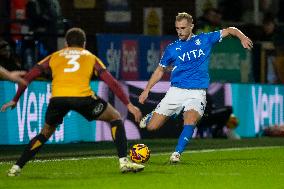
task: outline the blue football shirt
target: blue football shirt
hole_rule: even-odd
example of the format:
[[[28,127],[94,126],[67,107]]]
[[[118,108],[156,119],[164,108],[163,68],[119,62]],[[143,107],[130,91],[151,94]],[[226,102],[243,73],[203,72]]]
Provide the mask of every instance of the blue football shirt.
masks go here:
[[[215,32],[203,33],[198,35],[194,35],[188,40],[184,41],[178,40],[168,45],[160,61],[159,65],[163,67],[172,66],[171,81],[171,86],[188,89],[201,88],[208,88],[210,78],[209,77],[209,59],[211,50],[214,44],[221,41],[221,31],[213,31]]]

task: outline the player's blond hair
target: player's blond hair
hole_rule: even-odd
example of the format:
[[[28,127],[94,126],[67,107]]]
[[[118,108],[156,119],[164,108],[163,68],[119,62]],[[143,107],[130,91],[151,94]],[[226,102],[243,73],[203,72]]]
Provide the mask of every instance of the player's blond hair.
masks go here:
[[[185,12],[180,12],[182,13],[178,13],[178,15],[176,17],[176,21],[180,21],[184,19],[186,19],[189,23],[193,23],[193,19],[191,15]]]

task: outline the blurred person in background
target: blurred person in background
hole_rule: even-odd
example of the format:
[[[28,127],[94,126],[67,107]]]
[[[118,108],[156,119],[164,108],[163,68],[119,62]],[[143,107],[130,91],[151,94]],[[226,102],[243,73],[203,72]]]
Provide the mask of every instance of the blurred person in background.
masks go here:
[[[27,73],[24,71],[12,71],[10,72],[1,66],[0,67],[0,76],[2,79],[6,79],[20,84],[23,85],[27,85],[27,83],[22,77]]]
[[[279,83],[279,78],[277,74],[276,65],[275,63],[276,53],[273,42],[274,42],[277,32],[278,28],[274,15],[271,13],[267,13],[264,17],[262,21],[262,23],[259,27],[255,26],[251,27],[253,36],[254,36],[254,40],[258,41],[259,42],[256,46],[256,50],[254,52],[257,57],[258,53],[263,54],[264,52],[265,62],[265,74],[266,72],[265,81],[270,84],[275,83],[273,84]],[[260,76],[260,70],[262,69],[256,57],[256,59],[257,60],[253,61],[254,65],[254,71],[256,76]]]
[[[11,48],[10,44],[6,41],[2,39],[0,39],[0,66],[1,66],[10,71],[19,70],[23,69],[22,68],[20,59],[15,55],[11,49]]]
[[[61,8],[60,4],[58,0],[28,0],[27,4],[26,5],[26,16],[30,30],[34,35],[36,40],[38,40],[43,43],[44,47],[47,51],[47,54],[54,53],[57,49],[57,37],[59,30],[60,32],[61,20]],[[39,57],[42,58],[44,57]]]
[[[179,137],[177,146],[170,157],[170,163],[176,163],[180,161],[180,157],[186,146],[192,137],[196,125],[203,115],[206,105],[206,94],[209,83],[209,59],[212,47],[226,37],[231,35],[238,38],[244,48],[250,50],[253,46],[252,41],[238,29],[234,27],[230,27],[225,29],[219,30],[212,32],[195,35],[192,32],[194,27],[192,15],[184,12],[179,14],[176,16],[175,25],[176,31],[179,39],[167,46],[158,66],[152,75],[145,88],[139,97],[139,102],[143,104],[147,98],[151,89],[163,76],[167,67],[172,65],[171,80],[171,86],[164,97],[153,112],[149,113],[141,120],[140,125],[141,128],[147,128],[150,132],[158,129],[175,113],[183,110],[184,125],[183,130]]]
[[[231,116],[232,116],[233,110],[232,106],[227,106],[217,107],[213,100],[212,96],[207,92],[206,97],[206,107],[204,113],[204,115],[200,120],[197,125],[197,135],[201,138],[206,138],[205,134],[213,135],[208,137],[217,138],[223,138],[236,139],[240,139],[238,138],[235,133],[235,137],[233,138],[232,132],[228,129],[233,129],[235,128],[230,128],[227,124]],[[205,132],[209,129],[209,133]]]
[[[266,35],[264,36],[263,36],[262,40],[268,39],[266,40],[272,41],[273,44],[275,49],[275,55],[274,66],[277,79],[276,83],[279,83],[284,84],[284,29],[283,25],[281,28],[278,24],[277,26],[276,20],[274,14],[268,12],[264,18],[263,27]]]
[[[197,20],[197,29],[196,33],[198,34],[204,32],[206,33],[207,32],[218,30],[220,30],[222,26],[221,24],[222,20],[222,16],[221,12],[217,9],[213,8],[209,8],[205,10],[202,16]]]
[[[142,114],[140,110],[132,104],[115,78],[107,71],[105,66],[100,59],[85,49],[86,41],[86,36],[84,31],[79,28],[72,28],[66,32],[65,41],[66,48],[49,55],[37,64],[29,71],[25,77],[26,82],[29,83],[42,74],[44,70],[51,70],[52,76],[52,96],[48,105],[45,117],[45,123],[40,133],[31,140],[16,163],[8,172],[8,176],[18,176],[25,164],[35,156],[55,131],[57,126],[61,124],[65,115],[71,110],[75,111],[85,117],[88,121],[99,120],[109,122],[112,136],[117,149],[117,154],[119,158],[120,172],[138,172],[144,169],[143,165],[130,162],[127,157],[127,140],[124,125],[120,114],[113,106],[102,99],[93,92],[90,86],[90,79],[95,74],[106,83],[127,108],[129,112],[133,115],[136,122],[141,120]],[[6,111],[6,109],[15,107],[20,97],[24,92],[27,86],[20,85],[13,100],[3,105],[0,111]]]
[[[261,33],[259,39],[261,41],[268,41],[273,42],[277,31],[276,31],[278,27],[276,23],[275,18],[271,13],[269,13],[265,15],[262,22],[262,28]]]
[[[273,61],[273,68],[276,75],[273,83],[279,83],[283,84],[284,82],[284,29],[277,25],[277,23],[275,17],[273,13],[267,13],[264,17],[262,24],[262,28],[261,33],[255,38],[260,41],[270,42],[273,44],[275,51],[275,55],[274,53],[275,58]]]
[[[252,1],[242,0],[235,1],[229,0],[218,0],[218,9],[220,9],[222,13],[223,20],[232,22],[240,22],[243,14],[245,10],[245,9],[249,6],[244,3],[246,2],[250,2]]]
[[[283,28],[279,28],[274,38],[274,40],[273,42],[276,52],[275,64],[277,77],[278,77],[279,81],[278,83],[284,84],[284,30]]]
[[[2,39],[0,39],[0,77],[3,79],[7,79],[14,82],[24,85],[26,85],[27,84],[25,80],[22,78],[25,74],[27,72],[23,71],[14,71],[16,70],[20,70],[20,66],[19,62],[17,62],[16,58],[15,60],[11,53],[9,43]]]

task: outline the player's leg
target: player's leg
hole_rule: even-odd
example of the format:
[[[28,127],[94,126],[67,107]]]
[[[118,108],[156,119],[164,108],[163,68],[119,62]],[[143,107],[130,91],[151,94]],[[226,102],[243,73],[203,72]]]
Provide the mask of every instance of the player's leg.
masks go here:
[[[162,127],[167,120],[172,116],[180,113],[182,109],[181,104],[182,106],[182,102],[177,96],[177,94],[179,94],[178,88],[172,87],[168,90],[168,91],[165,96],[157,106],[155,110],[145,116],[140,122],[140,128],[145,128],[145,127],[150,131],[156,130]]]
[[[8,176],[15,176],[19,175],[20,172],[24,165],[35,156],[50,137],[54,132],[56,128],[56,126],[63,122],[63,118],[68,111],[66,107],[66,105],[62,107],[62,103],[57,101],[56,99],[51,99],[47,109],[46,116],[46,122],[41,132],[32,139],[31,139],[29,143],[18,160],[17,160],[16,164],[12,166],[8,173]]]
[[[126,157],[127,153],[127,141],[126,137],[125,130],[120,114],[113,106],[108,103],[107,102],[105,111],[98,117],[96,119],[98,120],[105,121],[109,123],[111,127],[111,133],[112,137],[117,149],[117,154],[119,158]]]
[[[95,120],[99,120],[109,122],[111,126],[112,136],[113,139],[116,145],[116,146],[118,153],[118,157],[125,157],[127,153],[127,144],[125,132],[121,117],[119,112],[108,103],[102,99],[97,96],[92,96],[94,97],[87,97],[83,98],[80,102],[80,104],[74,103],[75,108],[74,109],[88,120],[90,121]]]
[[[197,123],[203,115],[206,103],[205,91],[200,90],[202,91],[196,90],[198,91],[193,91],[189,93],[189,96],[194,97],[196,98],[189,98],[187,102],[185,100],[184,116],[183,114],[184,119],[184,123],[183,130],[180,135],[178,141],[178,143],[175,149],[175,152],[171,155],[170,160],[173,164],[180,161],[180,156],[185,149],[186,146],[191,139],[195,128]]]
[[[98,120],[109,122],[111,127],[111,134],[117,150],[120,166],[121,173],[122,172],[138,172],[143,170],[145,166],[130,162],[127,157],[127,140],[124,126],[121,117],[119,113],[113,106],[108,103],[106,109],[97,119]]]
[[[146,122],[142,124],[145,124],[147,129],[147,130],[152,131],[157,130],[161,127],[162,127],[164,123],[168,120],[168,116],[163,115],[155,112],[154,111],[152,112],[143,118],[143,122]]]
[[[56,127],[45,124],[44,127],[41,132],[32,139],[31,139],[29,143],[26,147],[19,159],[17,161],[15,165],[13,165],[13,166],[8,173],[8,176],[17,176],[20,172],[21,170],[28,161],[32,159],[45,143],[48,139],[54,132]]]
[[[117,150],[117,154],[119,158],[121,172],[125,172],[129,171],[136,172],[140,171],[144,169],[144,167],[145,166],[132,163],[127,159],[127,140],[124,126],[121,117],[120,113],[111,105],[100,98],[96,96],[92,96],[94,97],[89,97],[85,98],[84,103],[82,101],[81,105],[76,108],[77,113],[78,112],[90,121],[93,120],[98,120],[105,121],[109,123],[110,123],[112,137],[115,144]]]
[[[175,163],[180,161],[180,156],[181,154],[184,150],[186,146],[191,139],[195,129],[197,121],[200,119],[200,116],[198,112],[194,110],[191,110],[184,112],[184,122],[183,129],[179,137],[177,147],[176,145],[175,152],[171,155],[170,160],[173,163]]]

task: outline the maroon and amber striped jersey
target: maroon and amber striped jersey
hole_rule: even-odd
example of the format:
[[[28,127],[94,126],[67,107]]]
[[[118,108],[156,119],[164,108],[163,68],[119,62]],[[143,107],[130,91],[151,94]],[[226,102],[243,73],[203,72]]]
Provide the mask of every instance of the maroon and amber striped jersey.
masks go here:
[[[42,73],[45,69],[51,70],[52,76],[52,97],[82,97],[95,95],[90,86],[90,81],[94,73],[109,86],[112,91],[116,94],[122,102],[126,105],[129,103],[129,98],[123,91],[121,87],[117,81],[106,69],[106,67],[98,57],[83,48],[73,47],[67,47],[52,54],[48,56],[41,61],[29,71],[25,78],[28,83],[32,81]],[[14,98],[13,101],[17,102],[22,94],[26,88],[26,86],[22,86],[20,85]]]

